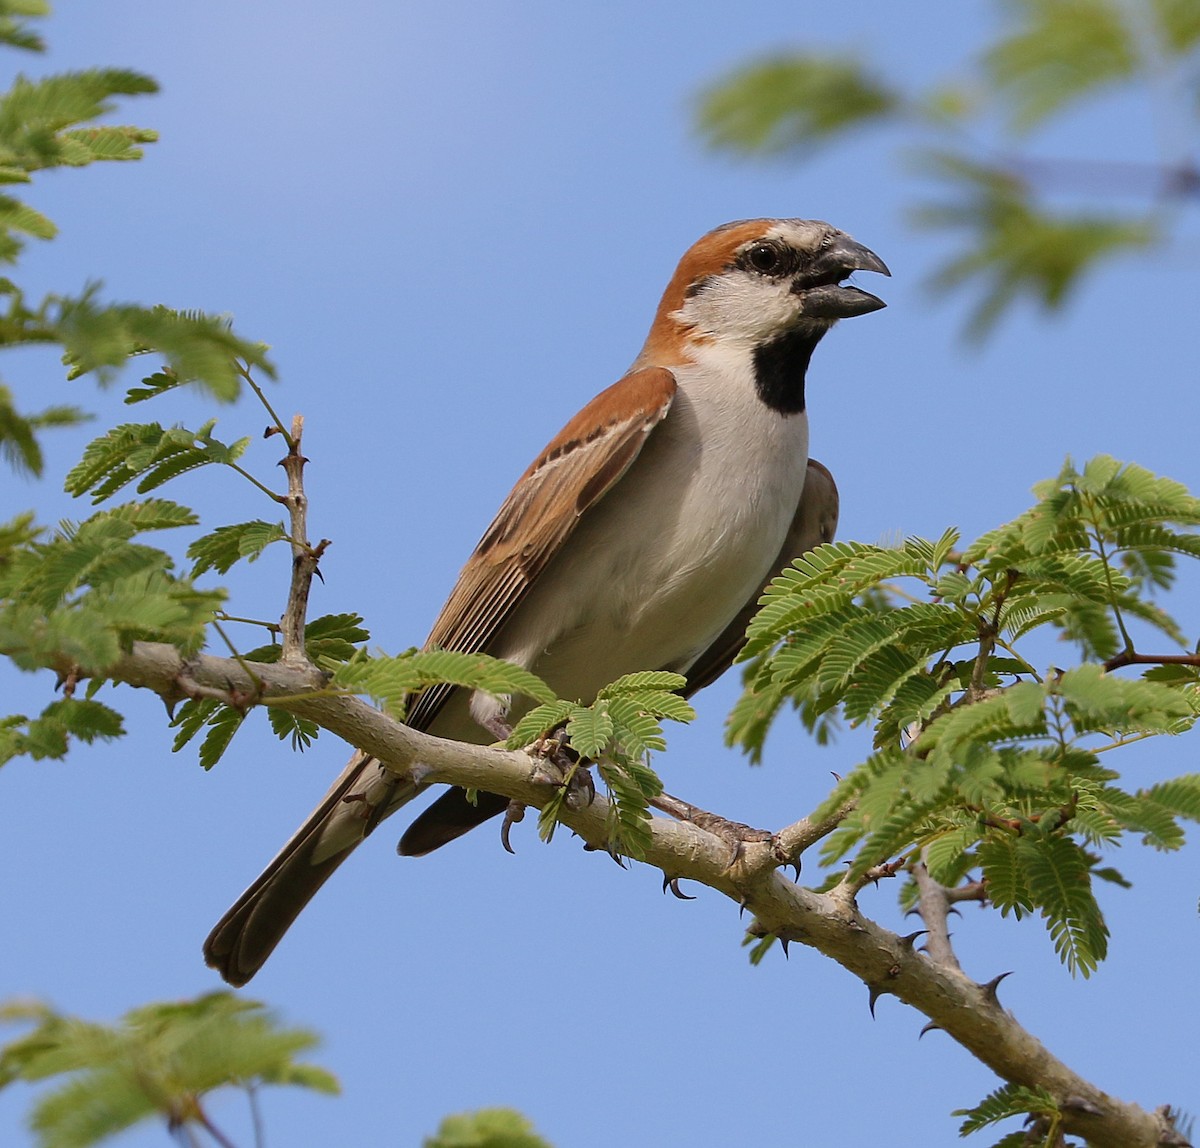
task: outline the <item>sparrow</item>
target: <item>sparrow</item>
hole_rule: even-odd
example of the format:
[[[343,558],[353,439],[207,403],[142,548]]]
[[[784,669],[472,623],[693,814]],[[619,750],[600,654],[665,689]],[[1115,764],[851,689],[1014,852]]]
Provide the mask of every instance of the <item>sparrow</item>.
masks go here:
[[[763,586],[793,557],[832,537],[838,510],[836,487],[828,470],[810,457],[805,378],[814,347],[837,320],[883,309],[882,300],[844,282],[855,270],[891,274],[879,256],[824,221],[759,218],[726,224],[705,235],[685,253],[665,290],[644,345],[628,373],[576,413],[519,478],[461,572],[425,647],[490,654],[532,670],[562,697],[590,702],[601,687],[629,672],[667,669],[688,676],[688,694],[719,677],[736,656]],[[359,751],[300,829],[214,928],[204,946],[205,959],[231,984],[243,985],[256,973],[312,896],[373,828],[429,786],[391,773]],[[432,686],[410,700],[406,724],[441,737],[474,742],[493,742],[530,703],[447,686]],[[473,804],[462,789],[450,788],[421,814],[400,838],[400,854],[425,855],[507,808],[508,799],[480,791]]]

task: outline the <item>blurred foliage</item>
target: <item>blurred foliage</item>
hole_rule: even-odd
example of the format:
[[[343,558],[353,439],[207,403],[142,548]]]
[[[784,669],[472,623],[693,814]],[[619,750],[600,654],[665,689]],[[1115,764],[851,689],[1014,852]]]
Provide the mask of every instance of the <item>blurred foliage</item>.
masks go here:
[[[534,1132],[531,1122],[519,1113],[508,1109],[492,1108],[450,1116],[444,1119],[436,1135],[424,1140],[422,1148],[551,1148],[548,1143]]]
[[[222,991],[184,1002],[149,1005],[132,1010],[113,1026],[66,1016],[41,1003],[11,1003],[0,1008],[0,1021],[34,1023],[32,1030],[0,1047],[0,1089],[19,1081],[31,1083],[58,1081],[35,1102],[29,1122],[38,1148],[87,1148],[146,1120],[159,1118],[186,1143],[197,1144],[200,1131],[218,1145],[232,1143],[213,1123],[206,1107],[210,1095],[222,1087],[243,1090],[253,1102],[255,1090],[265,1085],[293,1085],[332,1095],[339,1091],[336,1079],[325,1070],[294,1059],[317,1044],[318,1038],[306,1030],[283,1028],[261,1004]]]
[[[697,102],[696,126],[710,146],[741,157],[775,157],[799,164],[848,135],[870,128],[891,134],[904,161],[900,169],[914,178],[914,225],[958,238],[960,249],[936,268],[929,282],[940,295],[971,288],[976,298],[965,328],[970,339],[983,339],[1017,302],[1028,299],[1048,311],[1061,308],[1087,273],[1113,257],[1168,245],[1178,233],[1177,206],[1200,199],[1200,168],[1196,155],[1200,121],[1200,5],[1194,0],[996,0],[1003,30],[965,77],[938,78],[926,90],[910,91],[888,80],[884,63],[868,64],[840,54],[778,53],[741,67],[703,91]],[[1168,124],[1157,163],[1115,162],[1115,154],[1090,162],[1074,156],[1034,163],[1019,156],[1018,147],[1040,141],[1088,102],[1127,91],[1146,97],[1157,122]],[[1148,200],[1133,212],[1112,202],[1132,181]]]

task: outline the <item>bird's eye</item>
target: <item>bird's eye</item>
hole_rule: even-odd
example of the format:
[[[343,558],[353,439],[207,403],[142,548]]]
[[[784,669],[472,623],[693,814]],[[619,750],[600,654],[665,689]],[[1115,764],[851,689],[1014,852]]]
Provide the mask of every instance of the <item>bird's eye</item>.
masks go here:
[[[779,270],[782,263],[782,257],[780,251],[775,246],[761,242],[748,249],[746,253],[746,259],[750,267],[763,274],[770,274]]]

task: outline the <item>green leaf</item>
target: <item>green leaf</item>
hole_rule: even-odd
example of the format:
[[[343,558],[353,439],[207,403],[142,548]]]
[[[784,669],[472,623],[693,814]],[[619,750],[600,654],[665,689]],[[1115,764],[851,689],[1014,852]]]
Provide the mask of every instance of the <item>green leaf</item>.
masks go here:
[[[519,694],[540,702],[556,702],[553,691],[535,675],[512,663],[483,654],[467,654],[454,651],[430,650],[426,651],[409,651],[397,657],[368,657],[360,651],[350,660],[334,669],[333,684],[355,693],[366,694],[398,720],[402,720],[411,696],[425,688],[439,689],[453,686],[482,691],[498,696]]]
[[[186,380],[182,379],[169,369],[165,369],[154,373],[142,379],[142,386],[129,388],[126,393],[124,401],[127,406],[159,396],[186,384]]]
[[[43,469],[43,456],[37,432],[42,429],[78,425],[91,417],[78,408],[67,406],[53,406],[34,414],[22,414],[16,410],[11,391],[0,383],[0,456],[15,472],[40,477]]]
[[[1168,55],[1184,55],[1200,40],[1200,7],[1192,0],[1151,0],[1150,6],[1157,19],[1157,29],[1161,49]]]
[[[655,671],[644,671],[625,675],[600,690],[597,695],[598,698],[612,698],[620,695],[644,691],[664,692],[677,692],[686,688],[687,680],[685,676],[669,672]]]
[[[222,705],[213,711],[207,722],[209,730],[201,744],[199,755],[200,764],[207,771],[217,764],[244,720],[245,714],[227,705]]]
[[[33,1024],[32,1030],[0,1048],[0,1082],[60,1080],[34,1104],[31,1125],[40,1143],[58,1148],[86,1148],[151,1118],[175,1127],[199,1126],[204,1107],[198,1102],[216,1089],[292,1084],[327,1093],[337,1092],[337,1082],[328,1072],[294,1059],[318,1042],[307,1030],[282,1027],[262,1005],[227,993],[214,993],[188,1001],[143,1006],[126,1014],[116,1025],[107,1026],[60,1014],[42,1004],[9,1005],[2,1019]]]
[[[1200,774],[1187,774],[1153,785],[1139,794],[1177,815],[1185,817],[1193,821],[1200,821]]]
[[[58,700],[47,706],[37,718],[30,720],[19,714],[0,720],[0,764],[20,755],[27,755],[35,760],[61,759],[66,756],[72,739],[90,744],[98,740],[111,741],[125,734],[122,715],[104,704],[92,700],[69,697]]]
[[[948,187],[949,199],[925,205],[914,214],[914,222],[922,228],[967,233],[964,253],[945,262],[929,282],[936,293],[962,296],[964,287],[975,283],[981,294],[968,322],[967,336],[976,341],[985,338],[1018,300],[1028,297],[1048,312],[1061,308],[1089,269],[1117,254],[1142,251],[1160,242],[1158,223],[1152,215],[1141,218],[1093,213],[1054,214],[1036,205],[1026,184],[1006,168],[974,162],[952,152],[930,152],[921,163],[926,173]]]
[[[155,353],[167,359],[163,371],[185,382],[196,382],[221,402],[237,399],[248,368],[256,368],[268,377],[274,377],[274,367],[267,358],[265,346],[242,339],[233,331],[231,319],[195,311],[177,311],[159,306],[148,308],[132,304],[100,303],[97,288],[91,287],[82,296],[57,298],[43,320],[43,330],[64,347],[64,361],[70,365],[72,378],[94,371],[105,382],[133,356]]]
[[[209,464],[229,465],[241,456],[249,442],[248,437],[227,445],[211,435],[214,423],[210,421],[195,432],[182,427],[163,428],[160,424],[122,424],[89,443],[81,460],[68,474],[65,485],[67,492],[77,496],[91,492],[94,504],[103,501],[135,479],[140,479],[137,490],[144,493],[187,471]]]
[[[254,562],[270,543],[288,538],[282,523],[270,523],[260,519],[221,527],[193,541],[188,547],[187,556],[195,561],[191,574],[194,579],[211,568],[224,575],[242,557]]]
[[[712,147],[747,154],[788,154],[799,160],[812,152],[813,146],[851,127],[885,119],[898,111],[900,98],[891,88],[855,60],[813,54],[784,56],[764,60],[735,72],[701,94],[696,118],[700,133]]]
[[[1007,1083],[996,1090],[973,1108],[953,1111],[953,1115],[966,1117],[959,1130],[960,1136],[966,1136],[989,1125],[1011,1117],[1031,1115],[1054,1116],[1059,1112],[1057,1103],[1047,1090],[1040,1088],[1031,1089],[1021,1085]]]
[[[1119,4],[1109,0],[1010,0],[1009,5],[1020,22],[1018,30],[995,45],[984,57],[984,67],[992,83],[1013,103],[1012,121],[1017,128],[1027,130],[1069,104],[1102,88],[1132,78],[1140,64],[1135,51],[1136,40]]]
[[[26,50],[40,52],[45,50],[45,45],[40,36],[30,30],[21,18],[32,16],[45,16],[50,14],[48,0],[6,0],[0,8],[0,42],[9,46]]]
[[[522,716],[513,728],[512,732],[506,742],[506,747],[510,749],[520,749],[530,744],[536,739],[563,726],[570,718],[583,709],[578,703],[561,700],[536,705]]]
[[[993,834],[978,847],[978,858],[986,880],[989,900],[1000,910],[1002,916],[1008,916],[1011,912],[1018,920],[1034,911],[1035,905],[1034,897],[1028,883],[1023,862],[1018,850],[1016,836]]]
[[[548,1143],[535,1133],[533,1126],[524,1116],[510,1109],[491,1108],[446,1117],[441,1123],[436,1135],[423,1141],[423,1148],[551,1148]]]
[[[172,745],[172,752],[178,752],[194,738],[221,705],[216,699],[188,699],[179,705],[171,719],[170,726],[178,730]]]
[[[607,747],[614,731],[614,724],[605,702],[601,700],[590,707],[582,707],[574,713],[567,725],[567,734],[573,749],[585,758],[593,759],[601,755]]]
[[[317,723],[297,716],[275,707],[267,707],[267,714],[272,730],[280,740],[290,740],[292,749],[302,751],[308,748],[317,738],[320,732],[320,727]]]
[[[1018,850],[1033,898],[1043,914],[1057,953],[1072,973],[1077,972],[1087,978],[1106,954],[1108,930],[1091,888],[1089,859],[1076,843],[1064,837],[1048,836],[1038,840],[1023,835],[1018,841]]]

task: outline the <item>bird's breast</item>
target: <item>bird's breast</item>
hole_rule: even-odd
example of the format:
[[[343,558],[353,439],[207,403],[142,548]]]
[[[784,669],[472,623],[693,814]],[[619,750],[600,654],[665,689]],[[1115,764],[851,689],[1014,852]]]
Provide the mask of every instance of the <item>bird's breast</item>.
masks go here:
[[[717,380],[680,371],[680,387],[670,411],[623,478],[583,519],[558,556],[547,566],[490,651],[527,666],[545,678],[560,696],[590,700],[599,688],[622,674],[647,669],[685,670],[745,604],[768,571],[796,511],[806,472],[808,445],[806,414],[782,416],[766,407],[754,393],[752,379]]]

